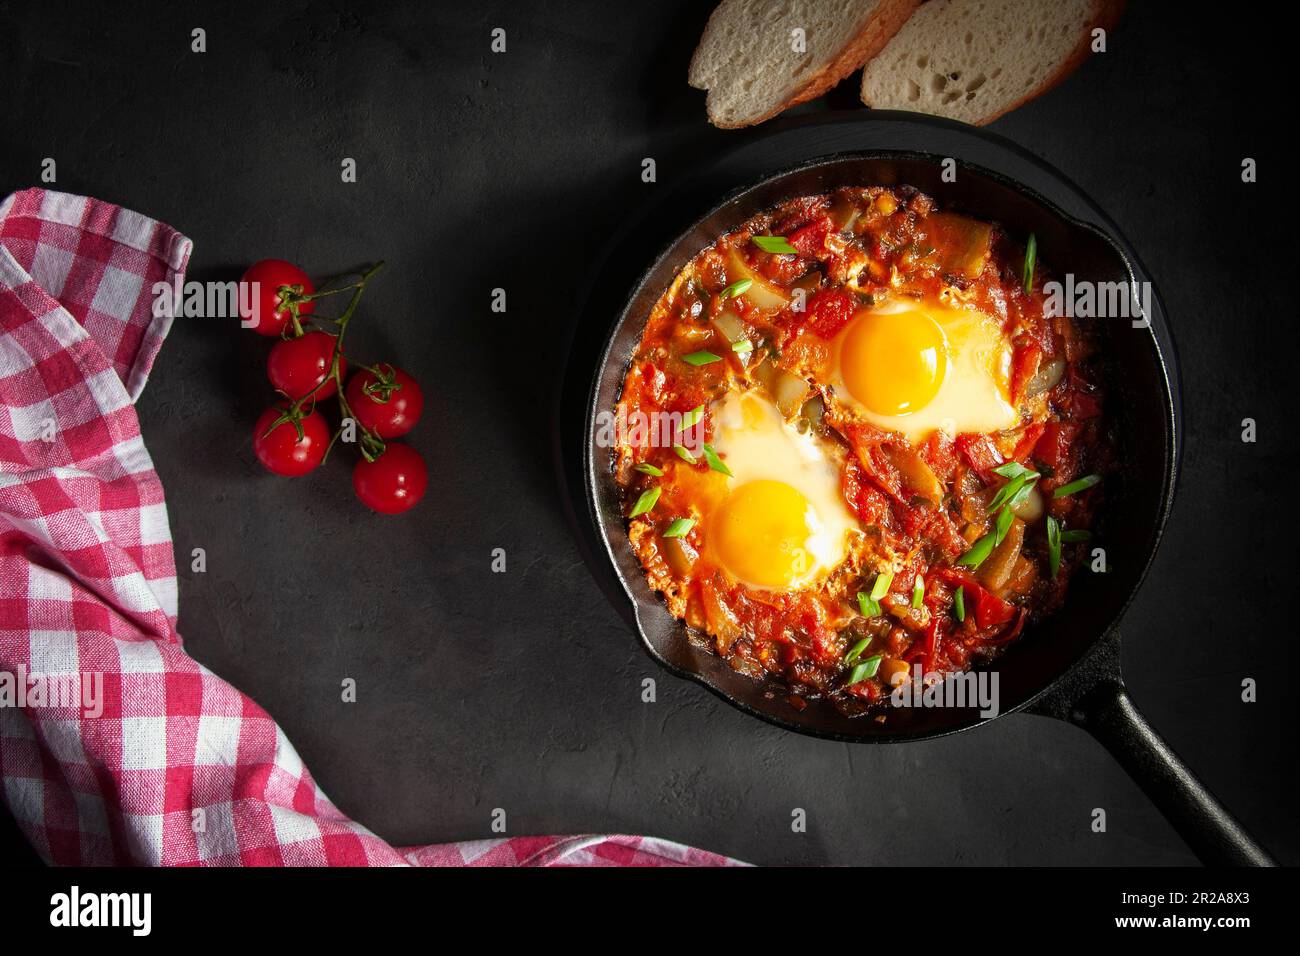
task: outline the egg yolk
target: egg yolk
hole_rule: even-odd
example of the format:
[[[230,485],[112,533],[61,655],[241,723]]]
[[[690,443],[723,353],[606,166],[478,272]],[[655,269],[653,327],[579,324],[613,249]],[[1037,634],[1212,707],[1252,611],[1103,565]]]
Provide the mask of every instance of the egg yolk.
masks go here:
[[[816,517],[808,498],[785,482],[770,480],[754,480],[739,486],[726,499],[713,517],[708,541],[716,559],[734,575],[746,583],[760,588],[782,588],[796,584],[815,567],[815,559],[806,546],[815,529]]]
[[[946,338],[942,329],[928,313],[916,310],[886,313],[868,313],[859,317],[848,331],[843,342],[840,356],[841,374],[850,393],[869,410],[879,415],[904,415],[922,408],[934,399],[946,375],[948,362]]]

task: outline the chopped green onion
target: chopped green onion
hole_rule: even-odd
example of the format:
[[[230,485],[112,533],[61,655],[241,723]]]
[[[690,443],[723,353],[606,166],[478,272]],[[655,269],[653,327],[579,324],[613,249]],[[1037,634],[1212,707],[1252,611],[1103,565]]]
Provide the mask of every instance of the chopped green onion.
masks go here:
[[[746,354],[752,352],[754,348],[753,343],[748,339],[742,339],[733,343],[731,347],[733,352],[740,354]]]
[[[911,607],[915,609],[920,607],[924,598],[925,589],[923,576],[919,574],[916,577],[912,594]]]
[[[720,459],[715,450],[711,445],[707,443],[703,445],[703,451],[708,467],[712,470],[728,476],[733,476],[733,474],[726,464]]]
[[[1068,496],[1087,489],[1093,487],[1101,481],[1101,477],[1095,474],[1091,474],[1056,488],[1053,492],[1053,498],[1057,499]]]
[[[1027,242],[1022,276],[1024,288],[1027,294],[1032,293],[1037,251],[1036,235],[1031,233]]]
[[[872,637],[868,636],[863,638],[853,645],[845,655],[844,662],[845,666],[852,666],[857,660],[870,643]]]
[[[1056,518],[1049,515],[1046,519],[1046,529],[1049,551],[1049,566],[1051,578],[1055,579],[1058,575],[1061,555],[1060,553],[1061,537],[1060,525]]]
[[[892,571],[886,571],[879,574],[873,585],[870,595],[871,600],[878,601],[884,597],[889,591],[894,575]]]
[[[649,463],[642,463],[637,465],[635,470],[656,477],[661,477],[665,474],[663,470]]]
[[[985,535],[976,541],[967,552],[954,563],[973,568],[979,566],[990,554],[996,543],[994,534],[990,533]]]
[[[663,538],[678,538],[683,537],[691,530],[695,523],[694,519],[686,518],[677,518],[670,524],[668,528],[663,534]]]
[[[854,667],[847,680],[847,684],[851,685],[875,676],[883,659],[883,654],[877,654],[862,661]]]
[[[1026,500],[1036,484],[1036,479],[1034,480],[1027,480],[1009,499],[1006,504],[1006,509],[1013,509]]]
[[[696,456],[683,446],[679,444],[673,446],[674,452],[683,460],[691,464],[695,464],[697,460]]]
[[[1089,540],[1092,536],[1090,531],[1083,529],[1061,531],[1060,540],[1063,543],[1072,543],[1081,542]]]
[[[682,419],[680,431],[684,431],[688,430],[701,421],[703,417],[703,404],[684,413]]]
[[[995,511],[1012,500],[1022,492],[1033,479],[1028,478],[1026,474],[1013,478],[1001,487],[987,507],[990,512]]]
[[[881,615],[881,609],[877,600],[872,598],[865,592],[859,591],[857,594],[860,612],[863,617],[875,617]]]
[[[784,236],[752,236],[751,241],[763,251],[771,253],[792,253],[797,254],[798,250],[793,247]]]
[[[683,360],[689,364],[697,367],[716,362],[721,361],[722,357],[706,350],[702,350],[683,356]]]
[[[634,518],[647,513],[651,510],[660,497],[662,490],[659,486],[654,486],[642,493],[635,504],[633,509],[629,515],[629,518]]]
[[[995,529],[995,546],[1002,542],[1010,528],[1014,515],[1010,505],[998,512]]]
[[[964,586],[959,586],[954,593],[954,610],[956,618],[959,622],[964,622],[966,617],[964,601]]]
[[[991,469],[994,473],[1006,478],[1010,479],[1023,476],[1034,478],[1039,477],[1039,473],[1029,469],[1015,461],[1010,461]]]
[[[749,289],[753,283],[753,279],[746,278],[737,281],[727,286],[721,291],[720,296],[723,299],[733,298],[741,295]]]

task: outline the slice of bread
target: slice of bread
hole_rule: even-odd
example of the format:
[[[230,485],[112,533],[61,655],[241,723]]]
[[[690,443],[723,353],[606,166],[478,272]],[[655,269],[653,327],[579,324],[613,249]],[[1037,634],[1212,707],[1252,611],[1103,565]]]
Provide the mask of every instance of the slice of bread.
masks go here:
[[[1123,0],[930,0],[922,5],[863,71],[861,95],[867,106],[925,112],[982,126],[1058,84],[1090,54],[1093,28],[1112,29],[1123,10]]]
[[[736,128],[756,124],[791,106],[819,96],[880,51],[916,8],[919,0],[723,0],[711,16],[689,66],[688,80],[693,87],[708,90],[706,107],[710,121],[722,128]],[[798,39],[797,29],[802,29],[802,51]]]

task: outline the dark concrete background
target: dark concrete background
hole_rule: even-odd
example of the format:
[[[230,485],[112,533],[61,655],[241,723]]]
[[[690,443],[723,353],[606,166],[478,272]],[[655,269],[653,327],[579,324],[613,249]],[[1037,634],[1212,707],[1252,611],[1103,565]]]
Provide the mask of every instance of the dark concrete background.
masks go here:
[[[383,256],[391,265],[376,281],[349,338],[363,359],[397,361],[422,380],[429,404],[412,441],[432,463],[427,501],[403,519],[373,517],[352,498],[346,453],[313,476],[290,482],[264,474],[251,454],[251,424],[272,395],[263,375],[266,341],[222,321],[178,320],[138,408],[146,439],[166,487],[181,572],[181,629],[193,654],[276,716],[337,805],[398,845],[486,837],[493,808],[505,808],[511,833],[618,831],[653,833],[763,863],[1189,864],[1192,855],[1113,761],[1079,729],[1022,715],[955,738],[908,746],[857,748],[790,735],[740,715],[701,689],[656,671],[593,584],[557,507],[545,411],[561,366],[553,335],[566,324],[585,270],[627,211],[655,194],[639,177],[641,157],[657,158],[661,186],[747,135],[712,130],[684,72],[709,4],[465,4],[268,4],[238,12],[164,3],[115,8],[0,3],[0,192],[35,184],[43,156],[58,160],[58,189],[95,195],[167,220],[195,240],[191,278],[229,279],[258,257],[285,256],[321,277]],[[1125,666],[1133,695],[1182,756],[1283,862],[1300,860],[1294,804],[1294,532],[1275,512],[1293,472],[1284,378],[1291,381],[1296,235],[1270,93],[1291,57],[1270,49],[1281,29],[1161,18],[1156,4],[1133,3],[1109,47],[1061,87],[992,127],[1062,168],[1115,217],[1160,283],[1182,352],[1187,422],[1185,469],[1171,532],[1126,628]],[[1259,160],[1261,183],[1240,183],[1241,157]],[[1260,702],[1239,702],[1242,677],[1259,680]],[[658,678],[658,704],[640,703],[640,680]],[[509,290],[507,315],[488,310],[494,286]],[[1259,443],[1239,442],[1245,416],[1259,419]],[[207,574],[188,572],[191,548],[207,549]],[[207,29],[208,53],[190,53],[189,31]],[[1108,833],[1089,831],[1092,808],[1108,809]],[[359,182],[340,183],[342,158],[357,159]],[[507,29],[508,53],[489,52],[489,32]],[[357,679],[358,703],[339,702],[344,677]],[[790,832],[793,807],[808,811],[808,833]],[[490,573],[490,552],[506,549],[508,573]],[[853,79],[828,98],[837,106],[853,103]],[[13,859],[26,852],[8,828]]]

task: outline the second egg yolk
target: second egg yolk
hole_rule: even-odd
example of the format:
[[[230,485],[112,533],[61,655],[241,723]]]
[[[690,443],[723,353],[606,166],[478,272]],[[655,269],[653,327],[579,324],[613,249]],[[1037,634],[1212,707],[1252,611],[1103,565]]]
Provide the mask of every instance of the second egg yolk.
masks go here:
[[[728,496],[712,519],[708,544],[718,562],[743,582],[759,588],[785,588],[800,583],[815,567],[815,558],[808,548],[808,540],[815,532],[816,516],[808,499],[792,486],[776,480],[755,480],[741,485]]]
[[[840,371],[849,392],[872,412],[882,415],[902,415],[917,411],[935,398],[947,372],[947,343],[943,330],[931,316],[919,309],[889,313],[873,312],[860,315],[845,334],[840,353]]]

